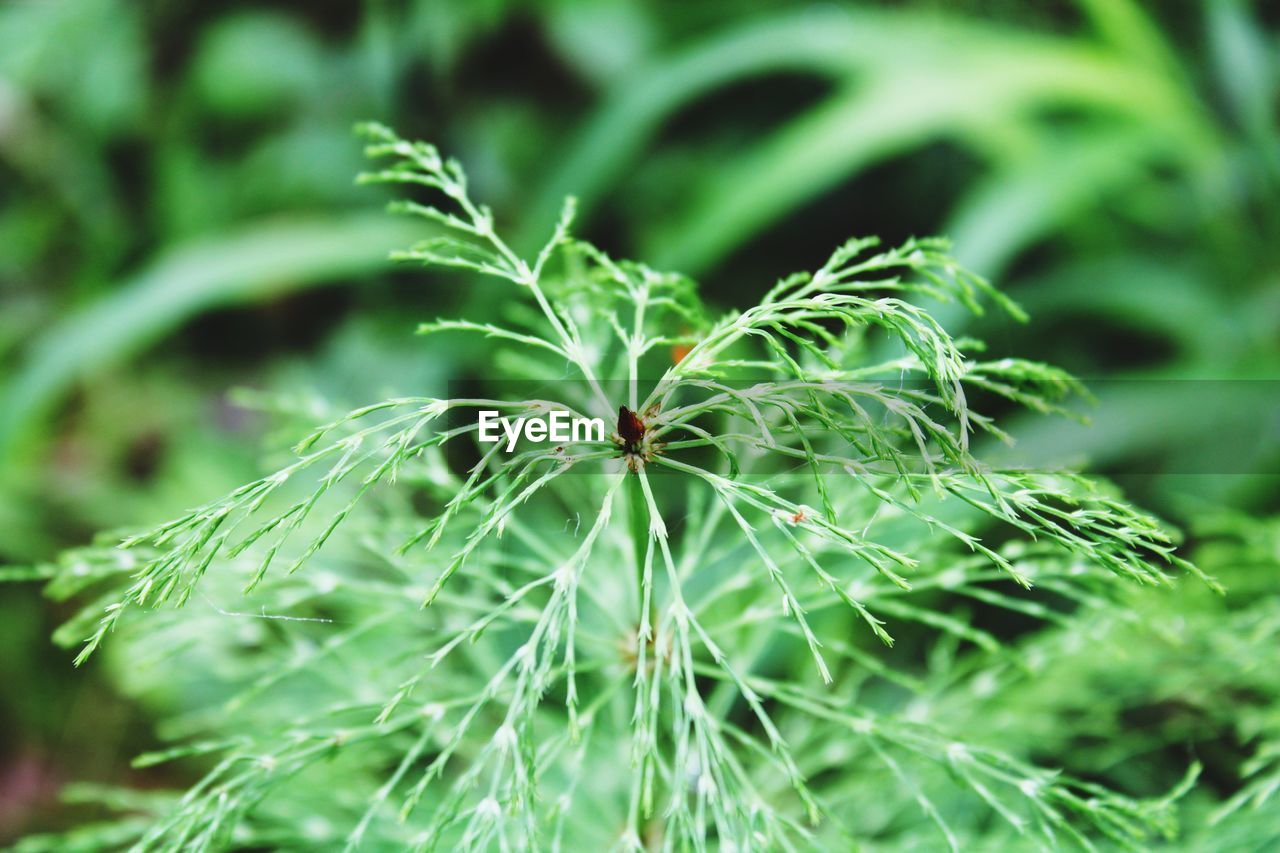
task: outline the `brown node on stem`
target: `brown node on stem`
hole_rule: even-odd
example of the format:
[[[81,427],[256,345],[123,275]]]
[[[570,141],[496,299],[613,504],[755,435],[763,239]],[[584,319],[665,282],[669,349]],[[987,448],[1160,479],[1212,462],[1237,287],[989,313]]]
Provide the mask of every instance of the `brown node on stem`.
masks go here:
[[[639,453],[646,429],[646,425],[639,415],[624,405],[620,405],[618,414],[617,427],[617,432],[622,441],[625,451],[629,453]]]
[[[656,405],[648,409],[641,416],[623,404],[619,408],[615,440],[621,447],[623,456],[626,460],[629,469],[633,472],[638,472],[644,465],[651,460],[661,445],[651,438],[648,431],[647,421],[656,415],[658,411]]]

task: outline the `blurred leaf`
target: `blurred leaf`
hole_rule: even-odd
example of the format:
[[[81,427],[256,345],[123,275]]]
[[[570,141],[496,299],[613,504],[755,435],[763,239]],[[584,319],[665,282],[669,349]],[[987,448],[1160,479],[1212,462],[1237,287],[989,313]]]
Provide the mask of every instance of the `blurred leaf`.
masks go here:
[[[142,116],[147,92],[146,62],[147,54],[136,5],[112,0],[78,0],[74,2],[8,3],[0,8],[0,78],[9,77],[18,87],[52,101],[65,122],[86,127],[103,136],[114,135],[135,126]]]
[[[112,293],[45,332],[32,346],[25,366],[0,395],[0,455],[11,454],[77,381],[92,375],[94,371],[132,356],[201,311],[225,305],[268,299],[300,288],[330,283],[385,267],[389,251],[422,236],[422,228],[372,213],[337,218],[285,221],[254,226],[241,232],[174,248]]]
[[[1179,62],[1150,16],[1137,4],[1129,0],[1078,0],[1078,4],[1091,20],[1099,34],[1115,49],[1165,74],[1178,75],[1180,67]]]
[[[1280,178],[1280,142],[1276,129],[1276,109],[1277,87],[1280,83],[1280,65],[1276,60],[1276,45],[1267,43],[1266,36],[1250,16],[1247,4],[1241,0],[1211,0],[1206,5],[1209,41],[1220,84],[1227,95],[1235,119],[1249,135],[1268,166]]]
[[[271,12],[245,12],[226,17],[212,27],[202,42],[193,66],[193,78],[198,94],[214,111],[236,117],[261,117],[288,111],[293,105],[314,93],[321,79],[322,56],[314,38],[295,17]]]
[[[748,24],[701,42],[681,55],[638,69],[592,120],[540,194],[534,223],[551,220],[554,201],[572,187],[587,210],[641,151],[666,117],[708,91],[737,80],[785,69],[829,78],[838,88],[825,102],[769,133],[683,191],[689,205],[667,217],[649,247],[664,266],[703,270],[767,225],[869,164],[946,136],[984,148],[980,141],[988,125],[1003,135],[1010,120],[1052,108],[1073,107],[1134,122],[1162,135],[1189,160],[1212,158],[1217,147],[1202,114],[1180,86],[1146,65],[1074,40],[1026,33],[952,18],[825,9],[783,14]]]
[[[591,119],[577,133],[566,154],[558,158],[536,195],[522,235],[526,244],[535,245],[558,216],[563,197],[572,194],[579,199],[579,211],[585,215],[599,201],[631,161],[638,157],[666,117],[697,97],[738,80],[780,70],[803,71],[832,78],[848,71],[852,63],[845,56],[848,27],[844,13],[829,12],[788,15],[743,25],[699,41],[685,51],[634,68],[613,90]]]
[[[988,277],[998,277],[1017,253],[1088,210],[1120,186],[1137,181],[1161,158],[1176,158],[1180,152],[1164,136],[1143,128],[1124,127],[1110,130],[1097,128],[1062,139],[1047,140],[1034,154],[1005,163],[969,191],[952,212],[951,220],[944,230],[955,242],[957,258]]]
[[[548,17],[549,34],[562,55],[569,59],[584,76],[599,84],[608,84],[616,81],[652,49],[656,36],[652,22],[643,5],[620,2],[600,2],[593,4],[564,4],[554,7]]]
[[[1185,264],[1166,264],[1134,254],[1069,262],[1029,283],[1018,297],[1030,314],[1042,318],[1105,318],[1127,327],[1161,335],[1178,348],[1169,375],[1185,373],[1191,365],[1204,365],[1216,361],[1222,369],[1241,356],[1238,346],[1250,344],[1241,315],[1223,311],[1212,281],[1207,281]]]
[[[1088,50],[1064,44],[1018,45],[1012,41],[998,49],[988,49],[975,33],[973,43],[964,42],[962,31],[921,52],[930,59],[897,68],[882,68],[729,162],[720,164],[693,193],[692,210],[669,222],[666,239],[655,249],[664,265],[701,270],[779,217],[869,164],[941,137],[981,136],[983,125],[1034,109],[1071,105],[1101,110],[1146,114],[1147,133],[1160,132],[1195,153],[1205,142],[1192,122],[1179,113],[1178,94],[1139,68],[1124,66]]]

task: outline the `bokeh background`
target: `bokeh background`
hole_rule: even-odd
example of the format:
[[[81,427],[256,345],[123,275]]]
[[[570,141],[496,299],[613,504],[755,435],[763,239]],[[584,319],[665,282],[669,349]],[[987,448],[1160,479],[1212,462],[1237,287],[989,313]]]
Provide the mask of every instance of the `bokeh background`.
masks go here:
[[[363,161],[352,123],[373,118],[437,144],[466,163],[478,197],[528,246],[547,234],[563,194],[579,196],[581,232],[611,252],[694,274],[717,305],[746,307],[784,273],[817,266],[835,244],[854,234],[951,236],[960,260],[997,281],[1033,315],[1026,327],[949,315],[953,330],[987,339],[994,351],[1050,360],[1091,380],[1098,398],[1096,425],[1085,440],[1051,423],[1024,426],[1031,445],[1067,449],[1194,534],[1197,520],[1230,510],[1263,525],[1280,507],[1275,443],[1234,438],[1240,396],[1266,402],[1280,371],[1280,4],[1245,0],[950,0],[875,3],[400,0],[193,3],[179,0],[5,0],[0,6],[0,565],[35,566],[103,530],[160,520],[253,476],[268,423],[253,389],[298,413],[326,398],[342,409],[393,393],[431,394],[479,353],[413,338],[417,321],[460,311],[484,319],[462,277],[393,268],[386,252],[414,240],[417,226],[382,215],[383,195],[352,182]],[[129,768],[159,711],[97,660],[81,672],[49,637],[75,609],[29,585],[0,586],[0,843],[75,819],[56,794],[72,778],[155,786],[187,781]],[[1227,795],[1250,741],[1227,721],[1220,783]],[[1276,535],[1257,555],[1252,596],[1276,596]]]

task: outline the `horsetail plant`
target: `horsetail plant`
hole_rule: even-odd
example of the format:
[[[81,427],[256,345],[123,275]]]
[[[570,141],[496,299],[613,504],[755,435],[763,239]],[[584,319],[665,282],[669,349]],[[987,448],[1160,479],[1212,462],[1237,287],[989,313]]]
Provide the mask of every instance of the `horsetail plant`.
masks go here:
[[[421,325],[424,335],[478,334],[494,342],[485,396],[391,398],[340,414],[299,441],[289,465],[119,544],[69,554],[51,583],[58,596],[105,584],[107,604],[76,660],[85,661],[115,629],[181,684],[205,684],[168,729],[181,743],[138,761],[190,761],[204,776],[183,794],[130,799],[126,818],[84,830],[87,838],[151,851],[266,846],[366,849],[845,849],[867,842],[958,849],[974,838],[1035,846],[1134,846],[1174,832],[1171,805],[1195,773],[1157,800],[1135,799],[1036,765],[992,742],[971,742],[933,713],[945,692],[1021,662],[1018,641],[999,630],[1001,613],[1063,632],[1080,613],[1119,609],[1124,582],[1156,585],[1195,569],[1175,554],[1175,536],[1101,484],[1071,472],[990,467],[975,448],[1007,436],[971,399],[1061,413],[1077,382],[1051,366],[1013,359],[981,360],[977,343],[954,340],[917,301],[954,299],[978,313],[985,301],[1020,319],[1016,305],[949,259],[944,242],[920,239],[883,251],[873,239],[846,242],[816,271],[783,278],[751,309],[714,318],[689,279],[613,258],[572,236],[572,200],[539,253],[524,258],[499,235],[491,210],[471,200],[463,168],[434,149],[369,124],[369,154],[387,165],[361,178],[425,193],[393,208],[424,220],[434,236],[399,257],[503,282],[494,321],[439,320]],[[478,441],[478,412],[536,419],[554,412],[607,420],[612,435],[516,446]],[[263,619],[235,620],[239,593],[257,597]]]

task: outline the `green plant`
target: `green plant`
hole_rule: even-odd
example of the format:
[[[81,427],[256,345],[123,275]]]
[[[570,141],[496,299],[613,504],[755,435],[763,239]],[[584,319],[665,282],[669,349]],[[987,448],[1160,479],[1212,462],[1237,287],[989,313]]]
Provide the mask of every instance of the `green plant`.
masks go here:
[[[114,629],[132,680],[166,696],[168,732],[182,741],[138,762],[187,761],[204,775],[176,795],[78,791],[136,815],[78,832],[78,843],[178,850],[240,846],[676,848],[837,848],[865,840],[894,844],[1105,842],[1132,846],[1175,832],[1172,807],[1196,771],[1155,799],[1136,799],[1031,763],[993,738],[971,739],[937,714],[956,685],[1019,661],[1019,644],[1001,635],[1004,613],[1049,627],[1124,609],[1123,581],[1160,585],[1195,568],[1175,555],[1175,536],[1099,483],[1070,472],[990,469],[969,448],[973,434],[1003,434],[969,399],[981,396],[1052,413],[1077,386],[1067,374],[1038,362],[976,358],[977,343],[953,339],[912,297],[953,299],[978,312],[983,298],[1019,317],[1017,307],[925,239],[881,252],[870,239],[847,242],[816,272],[784,278],[754,307],[712,320],[689,279],[614,259],[571,236],[572,203],[537,256],[520,258],[497,233],[491,211],[471,200],[463,170],[430,147],[369,125],[370,153],[391,163],[365,180],[426,189],[433,200],[397,202],[398,211],[427,219],[438,235],[399,257],[501,280],[501,324],[446,319],[422,325],[423,334],[478,333],[498,342],[485,397],[393,398],[338,415],[298,443],[287,466],[115,546],[85,548],[42,570],[57,597],[96,591],[101,601],[64,629],[63,638],[90,635],[76,661],[85,661]],[[610,439],[504,452],[474,442],[478,408],[530,416],[561,408],[584,416],[620,414]],[[533,381],[555,391],[548,400],[523,394]],[[241,590],[257,597],[249,613],[235,603]]]
[[[1280,674],[1280,612],[1274,600],[1280,566],[1280,529],[1275,522],[1203,507],[1193,532],[1195,562],[1221,579],[1229,590],[1225,597],[1199,585],[1172,597],[1151,589],[1129,589],[1121,607],[1096,610],[1028,640],[1021,659],[1027,664],[982,669],[944,697],[944,715],[966,731],[1001,737],[1009,749],[1034,751],[1040,760],[1115,787],[1140,790],[1173,772],[1192,754],[1205,764],[1204,779],[1181,805],[1185,827],[1180,849],[1264,850],[1280,842],[1280,824],[1273,804],[1280,789]]]

